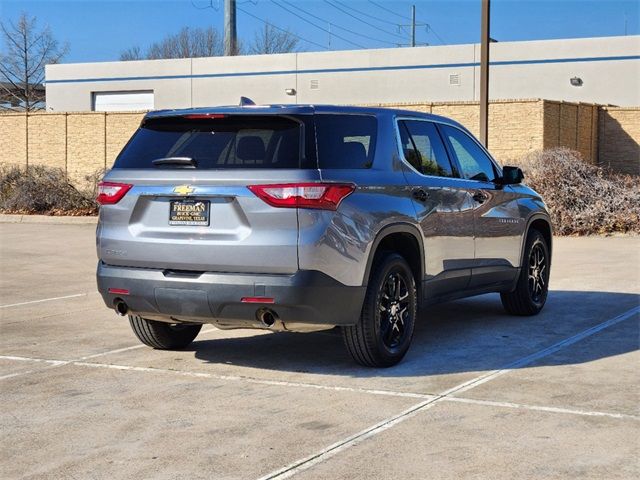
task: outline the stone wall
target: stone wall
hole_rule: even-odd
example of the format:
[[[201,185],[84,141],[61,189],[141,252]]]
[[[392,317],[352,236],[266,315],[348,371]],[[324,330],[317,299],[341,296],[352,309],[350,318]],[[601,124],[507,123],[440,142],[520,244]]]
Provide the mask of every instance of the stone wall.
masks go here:
[[[24,114],[2,114],[0,117],[0,164],[10,164],[25,165],[26,161],[27,143],[27,116]]]
[[[564,146],[580,151],[586,161],[603,165],[625,173],[640,174],[640,108],[600,107],[596,105],[540,100],[504,100],[491,102],[489,109],[489,149],[499,161],[505,162],[539,149]],[[39,113],[17,113],[0,114],[0,164],[33,165],[46,165],[63,169],[72,183],[82,187],[90,182],[86,177],[111,166],[115,158],[140,123],[144,112],[121,112]],[[479,102],[421,103],[379,105],[432,113],[456,119],[477,136],[479,128]]]
[[[79,186],[88,185],[91,181],[90,177],[111,166],[117,155],[139,125],[144,113],[140,112],[113,113],[109,112],[50,113],[39,112],[30,114],[18,113],[0,114],[0,164],[15,164],[23,166],[36,165],[45,165],[63,169],[72,183]]]
[[[598,127],[599,107],[595,105],[552,101],[544,101],[544,137],[543,144],[544,148],[551,148],[557,146],[567,147],[580,152],[584,160],[590,163],[598,163]]]
[[[640,175],[640,107],[601,107],[599,115],[599,163],[618,171],[631,174]]]

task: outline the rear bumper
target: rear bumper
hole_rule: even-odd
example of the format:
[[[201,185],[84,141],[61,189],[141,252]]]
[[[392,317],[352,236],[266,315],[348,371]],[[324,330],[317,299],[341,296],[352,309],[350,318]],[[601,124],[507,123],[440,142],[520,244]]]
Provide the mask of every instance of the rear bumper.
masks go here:
[[[125,300],[130,312],[150,319],[215,324],[223,328],[262,327],[256,315],[260,309],[268,308],[274,312],[286,329],[296,330],[298,324],[311,326],[352,325],[358,322],[364,298],[366,287],[346,286],[321,272],[301,270],[292,275],[239,274],[227,273],[178,273],[152,269],[111,266],[99,262],[97,272],[98,289],[108,307],[113,309],[116,299]],[[269,297],[275,299],[273,304],[249,303],[241,302],[242,297]],[[110,288],[128,290],[128,295],[108,293]]]

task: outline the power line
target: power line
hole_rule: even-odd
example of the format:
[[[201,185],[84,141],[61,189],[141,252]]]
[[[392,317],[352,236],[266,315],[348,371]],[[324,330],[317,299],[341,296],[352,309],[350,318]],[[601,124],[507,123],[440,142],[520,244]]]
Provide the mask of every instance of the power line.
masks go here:
[[[220,6],[220,0],[215,0],[215,7],[214,4],[214,0],[209,0],[208,4],[202,7],[195,4],[196,3],[192,0],[191,3],[194,8],[201,10],[212,9],[219,12]],[[238,1],[236,4],[241,5],[250,3],[254,5],[254,6],[258,4],[258,0],[245,0],[243,1]]]
[[[372,0],[369,0],[369,4],[370,3],[384,10],[389,13],[391,13],[405,20],[412,21],[412,18],[404,15],[399,14],[396,12],[387,8]],[[416,19],[418,22],[423,23],[429,26],[430,29],[430,25],[426,22],[425,22],[420,19]]]
[[[369,4],[370,3],[387,12],[395,15],[403,19],[411,21],[413,20],[409,17],[399,14],[396,12],[387,8],[372,0],[369,0]],[[420,19],[416,19],[427,27],[427,31],[433,33],[440,42],[440,43],[444,45],[448,43],[437,33],[429,23],[424,22]],[[354,10],[353,7],[348,7]],[[366,15],[363,11],[362,13]]]
[[[374,28],[379,31],[389,34],[396,37],[404,39],[404,37],[396,33],[388,31],[383,29],[378,26],[368,22],[356,16],[345,10],[338,5],[334,4],[328,0],[324,0],[327,4],[331,6],[349,16],[369,26]],[[348,5],[341,4],[345,7]],[[338,3],[340,2],[335,2]]]
[[[291,35],[307,43],[312,44],[321,48],[327,51],[327,47],[325,46],[300,36],[290,31],[279,27],[270,22],[263,19],[257,16],[238,6],[237,9],[243,13],[257,20],[278,30]]]
[[[316,19],[331,25],[336,28],[354,35],[373,41],[395,45],[394,43],[386,41],[357,32],[346,28],[329,21],[314,14],[297,6],[292,4],[285,0],[279,0],[292,8],[296,8],[300,11]],[[335,36],[335,33],[329,32],[331,34]]]
[[[428,25],[428,30],[432,33],[437,37],[441,44],[445,45],[447,42],[443,40],[441,36],[433,29],[431,25]]]
[[[209,0],[209,4],[201,7],[195,4],[196,3],[192,0],[191,3],[193,7],[199,10],[214,9],[212,10],[219,11],[219,6],[218,2],[216,2],[216,6],[212,5],[214,0]]]
[[[282,5],[278,3],[274,0],[272,1],[275,5],[286,11],[309,24],[346,42],[357,47],[365,49],[368,47],[366,47],[343,37],[338,35],[323,27],[318,25],[295,12]]]
[[[394,43],[359,33],[336,24],[318,16],[291,3],[285,0],[279,0],[293,8],[298,8],[298,10],[316,19],[329,24],[334,27],[339,29],[361,37],[370,40],[382,43],[386,43],[391,45],[395,45]],[[375,28],[379,28],[373,25],[371,25]]]
[[[409,17],[407,17],[403,15],[398,14],[398,13],[383,6],[371,0],[369,0],[369,4],[370,3],[387,12],[395,15],[406,20],[413,20]]]
[[[335,0],[335,3],[339,4],[343,7],[358,13],[359,14],[380,22],[389,24],[397,27],[397,23],[368,14],[342,2]]]

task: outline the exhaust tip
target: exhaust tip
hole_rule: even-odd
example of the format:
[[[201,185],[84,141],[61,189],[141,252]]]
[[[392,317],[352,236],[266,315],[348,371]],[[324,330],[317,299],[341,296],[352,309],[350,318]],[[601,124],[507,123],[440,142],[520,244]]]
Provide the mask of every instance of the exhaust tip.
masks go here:
[[[273,327],[276,322],[278,318],[276,313],[268,309],[264,309],[257,312],[257,316],[262,325],[268,328]]]
[[[114,305],[116,313],[120,316],[124,316],[128,314],[129,309],[127,305],[122,299],[118,298],[117,297],[114,301]]]

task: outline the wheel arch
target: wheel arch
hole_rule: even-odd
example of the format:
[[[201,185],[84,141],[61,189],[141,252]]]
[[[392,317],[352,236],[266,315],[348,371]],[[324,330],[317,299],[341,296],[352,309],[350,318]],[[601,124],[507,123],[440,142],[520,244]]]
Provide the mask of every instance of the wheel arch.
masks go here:
[[[527,236],[532,229],[535,229],[541,233],[547,243],[549,254],[549,263],[551,263],[552,256],[553,230],[549,217],[542,214],[534,214],[529,218],[523,239],[521,247],[520,260],[522,265],[522,261],[526,244]]]
[[[414,275],[418,292],[422,289],[420,287],[424,276],[425,254],[422,238],[418,229],[414,225],[401,223],[397,224],[388,225],[381,229],[376,236],[372,243],[368,257],[363,280],[363,286],[367,286],[376,255],[380,252],[386,250],[391,250],[403,256],[408,263]]]

